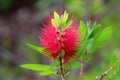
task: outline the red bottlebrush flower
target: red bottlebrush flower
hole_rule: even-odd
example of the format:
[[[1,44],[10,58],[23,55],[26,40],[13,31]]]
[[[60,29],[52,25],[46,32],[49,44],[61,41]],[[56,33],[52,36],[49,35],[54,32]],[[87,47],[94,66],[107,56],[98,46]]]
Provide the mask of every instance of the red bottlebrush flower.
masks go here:
[[[62,56],[62,58],[64,62],[64,63],[68,62],[70,58],[74,57],[76,52],[75,49],[77,47],[77,43],[79,40],[79,34],[76,28],[78,27],[75,23],[73,19],[71,25],[64,29],[63,29],[60,27],[54,27],[50,21],[49,19],[47,22],[47,24],[43,24],[44,28],[42,28],[40,35],[40,44],[46,51],[50,52],[50,57],[55,58],[56,58],[62,54],[62,50],[64,52]]]

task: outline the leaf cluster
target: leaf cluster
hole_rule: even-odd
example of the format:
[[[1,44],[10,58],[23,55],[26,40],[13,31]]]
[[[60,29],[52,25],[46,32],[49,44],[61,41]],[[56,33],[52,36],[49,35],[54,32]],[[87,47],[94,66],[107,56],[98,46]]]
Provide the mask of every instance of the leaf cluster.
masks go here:
[[[68,21],[68,13],[65,11],[63,15],[59,16],[60,15],[56,12],[54,12],[54,17],[55,18],[51,19],[51,21],[55,28],[56,27],[60,27],[64,29],[65,28],[66,28],[71,25],[72,21]]]
[[[80,35],[80,40],[81,40],[79,44],[80,44],[80,49],[78,53],[78,54],[80,57],[81,60],[84,56],[83,54],[84,54],[86,50],[88,54],[85,56],[86,60],[89,60],[92,53],[100,47],[101,45],[102,44],[109,38],[112,33],[112,27],[110,26],[103,29],[102,28],[101,24],[97,24],[96,22],[92,23],[90,21],[85,24],[83,21],[80,21],[79,29]]]
[[[97,22],[91,23],[90,21],[85,24],[83,21],[80,21],[78,31],[80,34],[80,41],[78,45],[80,45],[79,49],[78,47],[78,52],[76,53],[77,55],[77,60],[81,60],[80,61],[83,59],[88,60],[92,57],[90,57],[92,52],[94,51],[98,48],[99,48],[102,43],[111,35],[112,31],[111,27],[107,27],[103,29],[101,25],[96,23]],[[55,59],[52,59],[52,63],[50,65],[38,64],[25,64],[20,66],[23,68],[24,68],[36,71],[40,74],[39,75],[43,76],[47,76],[49,75],[53,76],[57,76],[60,74],[56,71],[59,71],[59,60]],[[63,29],[70,25],[71,25],[72,22],[71,21],[67,21],[68,17],[68,13],[66,13],[66,10],[63,15],[59,16],[60,15],[56,12],[54,12],[54,17],[51,21],[54,26],[57,27],[62,27]],[[77,61],[71,60],[72,61],[68,64],[63,64],[63,68],[66,70],[64,71],[67,77],[67,74],[69,74],[69,70],[73,70],[81,67],[81,63]],[[38,52],[44,54],[42,55],[46,55],[44,48],[41,48],[43,47],[32,45],[34,44],[27,43],[28,46],[34,50]],[[87,54],[84,53],[86,52]]]

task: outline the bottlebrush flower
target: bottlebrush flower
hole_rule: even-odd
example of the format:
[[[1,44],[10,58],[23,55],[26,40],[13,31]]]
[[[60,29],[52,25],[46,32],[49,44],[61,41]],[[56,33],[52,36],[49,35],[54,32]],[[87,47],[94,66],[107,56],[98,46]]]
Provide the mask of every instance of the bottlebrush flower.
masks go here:
[[[40,41],[40,46],[42,46],[46,51],[50,53],[49,56],[55,59],[60,56],[61,56],[65,64],[66,63],[67,63],[71,57],[72,59],[76,54],[76,47],[78,46],[77,44],[79,41],[79,34],[77,30],[77,26],[78,27],[75,22],[74,20],[69,21],[69,23],[66,22],[68,22],[67,19],[63,19],[63,18],[67,18],[67,16],[68,16],[66,12],[63,15],[59,16],[55,11],[54,15],[54,19],[56,21],[55,23],[51,21],[53,20],[52,18],[50,18],[46,21],[46,25],[45,23],[43,24],[44,28],[41,29],[41,32],[39,37]],[[62,25],[67,25],[64,27],[60,25]],[[62,21],[63,20],[65,21]],[[56,23],[58,24],[55,24]]]

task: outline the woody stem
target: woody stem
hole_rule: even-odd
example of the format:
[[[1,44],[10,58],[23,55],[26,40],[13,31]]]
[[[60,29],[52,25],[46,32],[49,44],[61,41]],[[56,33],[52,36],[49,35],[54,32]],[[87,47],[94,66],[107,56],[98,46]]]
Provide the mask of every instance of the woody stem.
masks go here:
[[[103,76],[104,77],[116,66],[119,62],[120,64],[120,59],[118,60],[109,68],[99,77],[98,76],[96,80],[103,80]]]
[[[79,80],[83,80],[82,79],[84,68],[85,62],[84,58],[83,58],[81,62],[82,65],[80,71],[80,75]],[[88,50],[86,49],[83,54],[84,57],[86,56]]]
[[[82,60],[82,66],[80,70],[80,76],[79,80],[82,80],[83,71],[84,67],[84,60]]]
[[[62,66],[63,62],[62,64],[62,58],[60,57],[59,56],[60,66],[61,78],[61,80],[65,80],[64,74],[63,65]]]

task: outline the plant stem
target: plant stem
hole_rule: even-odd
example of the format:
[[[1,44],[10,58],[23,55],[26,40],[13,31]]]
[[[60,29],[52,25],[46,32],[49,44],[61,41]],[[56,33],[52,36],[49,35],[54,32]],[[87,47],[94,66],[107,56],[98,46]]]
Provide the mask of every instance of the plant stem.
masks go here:
[[[80,71],[80,75],[79,80],[82,80],[83,73],[85,62],[83,57],[81,64],[82,64]],[[84,58],[85,57],[87,53],[87,48],[83,54]]]
[[[82,78],[84,67],[84,60],[82,60],[82,65],[80,71],[80,76],[79,80],[82,80]]]
[[[109,68],[99,77],[98,76],[96,80],[102,80],[104,76],[106,76],[117,64],[120,63],[120,59],[118,60]]]
[[[63,58],[59,57],[60,64],[60,68],[61,76],[61,80],[65,80],[63,67],[62,66],[63,62],[62,64],[62,59]]]

